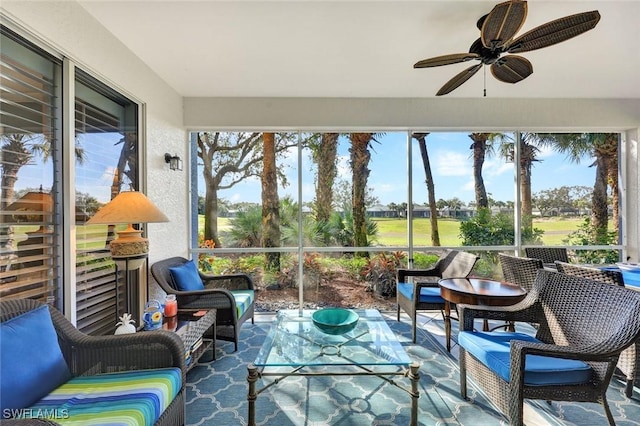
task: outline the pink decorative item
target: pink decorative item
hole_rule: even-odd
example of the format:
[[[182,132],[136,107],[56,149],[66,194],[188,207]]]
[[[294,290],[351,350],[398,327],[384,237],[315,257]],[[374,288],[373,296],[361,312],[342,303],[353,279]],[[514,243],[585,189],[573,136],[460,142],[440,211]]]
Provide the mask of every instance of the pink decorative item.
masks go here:
[[[176,296],[172,294],[168,294],[165,301],[164,312],[164,316],[167,317],[173,317],[177,315],[178,307],[177,303]]]

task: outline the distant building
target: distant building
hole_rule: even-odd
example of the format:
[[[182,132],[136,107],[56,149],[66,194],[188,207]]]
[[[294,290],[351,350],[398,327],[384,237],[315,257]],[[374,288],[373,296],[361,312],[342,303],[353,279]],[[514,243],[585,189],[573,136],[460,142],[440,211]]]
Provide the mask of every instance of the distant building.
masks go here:
[[[368,217],[377,218],[395,218],[399,216],[397,211],[389,209],[388,207],[380,204],[375,204],[377,205],[372,206],[367,209],[366,213]]]
[[[439,211],[439,217],[445,217],[459,219],[466,219],[476,216],[476,210],[471,208],[466,207],[462,207],[458,209],[453,209],[445,208]]]

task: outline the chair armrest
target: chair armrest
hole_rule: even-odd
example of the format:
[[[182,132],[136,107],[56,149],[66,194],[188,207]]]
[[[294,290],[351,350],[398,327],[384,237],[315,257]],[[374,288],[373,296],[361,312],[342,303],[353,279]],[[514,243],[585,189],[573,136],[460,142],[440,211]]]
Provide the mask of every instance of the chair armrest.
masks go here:
[[[406,282],[405,278],[409,276],[430,277],[440,277],[440,271],[434,268],[428,269],[397,269],[397,282]]]
[[[228,290],[254,290],[254,285],[250,276],[246,274],[233,274],[217,275],[205,274],[199,271],[199,274],[206,288],[224,288]]]
[[[184,345],[177,333],[161,330],[155,331],[143,331],[131,334],[99,336],[92,336],[81,333],[80,339],[76,336],[70,341],[67,336],[59,336],[66,341],[61,344],[73,375],[90,375],[110,372],[174,367],[182,369],[184,383],[186,370],[185,365],[185,350]]]
[[[605,380],[608,374],[612,373],[620,355],[608,355],[593,353],[589,347],[567,346],[533,342],[527,342],[519,340],[512,340],[510,348],[510,385],[512,393],[519,392],[521,388],[520,384],[524,383],[524,376],[526,355],[538,355],[559,358],[578,360],[588,362],[609,363],[609,368],[606,369],[598,368],[593,371],[599,380]]]
[[[206,288],[202,290],[182,291],[175,291],[179,309],[198,309],[210,309],[214,308],[219,309],[230,309],[235,306],[235,299],[229,290],[222,288]],[[208,281],[205,286],[211,284]]]

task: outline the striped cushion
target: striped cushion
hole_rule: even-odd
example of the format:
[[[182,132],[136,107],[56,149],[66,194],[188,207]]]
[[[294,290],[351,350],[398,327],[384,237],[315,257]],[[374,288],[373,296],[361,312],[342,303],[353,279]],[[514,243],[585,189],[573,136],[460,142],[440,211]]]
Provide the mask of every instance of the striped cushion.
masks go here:
[[[238,318],[241,318],[244,313],[250,308],[254,300],[254,290],[233,290],[231,292],[234,297],[237,311]]]
[[[75,377],[55,390],[31,407],[32,412],[52,412],[57,413],[55,421],[63,425],[153,425],[174,399],[180,391],[182,384],[182,374],[179,368],[166,368],[134,371]]]

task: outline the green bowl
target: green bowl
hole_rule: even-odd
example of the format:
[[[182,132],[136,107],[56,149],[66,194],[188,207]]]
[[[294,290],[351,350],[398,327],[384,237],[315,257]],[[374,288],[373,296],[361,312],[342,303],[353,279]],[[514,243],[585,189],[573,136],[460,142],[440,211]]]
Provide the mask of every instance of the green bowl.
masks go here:
[[[312,315],[312,320],[316,327],[326,334],[338,335],[347,333],[355,328],[359,318],[358,314],[351,310],[340,308],[327,308],[315,311]]]

